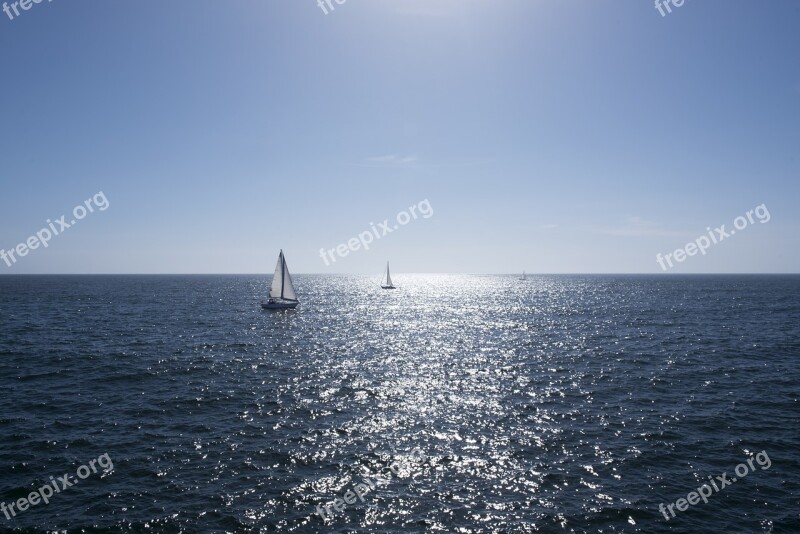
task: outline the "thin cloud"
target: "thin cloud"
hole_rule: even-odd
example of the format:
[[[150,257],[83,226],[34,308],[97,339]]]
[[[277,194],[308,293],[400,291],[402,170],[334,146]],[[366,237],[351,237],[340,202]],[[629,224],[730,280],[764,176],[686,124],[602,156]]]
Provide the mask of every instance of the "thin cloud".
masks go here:
[[[437,18],[450,17],[452,13],[443,9],[427,7],[400,7],[395,9],[395,12],[402,15],[421,17],[433,17]]]
[[[418,162],[419,158],[415,155],[402,156],[394,154],[388,155],[366,158],[358,166],[375,167],[394,167],[409,166]]]
[[[624,237],[664,237],[685,236],[686,232],[680,232],[663,229],[658,223],[646,220],[638,216],[628,217],[625,224],[617,226],[605,227],[599,227],[592,229],[593,232],[608,235]]]

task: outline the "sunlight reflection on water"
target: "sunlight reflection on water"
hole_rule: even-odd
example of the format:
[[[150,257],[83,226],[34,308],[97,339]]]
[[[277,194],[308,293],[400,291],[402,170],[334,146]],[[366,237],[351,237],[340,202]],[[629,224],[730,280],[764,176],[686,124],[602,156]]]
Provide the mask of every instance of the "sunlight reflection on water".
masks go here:
[[[377,277],[295,276],[301,307],[291,311],[265,312],[257,304],[266,292],[268,277],[94,277],[24,279],[6,287],[1,349],[7,365],[0,372],[9,395],[0,399],[8,430],[0,451],[11,469],[5,480],[20,493],[43,472],[56,473],[79,457],[108,452],[115,459],[116,475],[74,494],[68,505],[50,504],[66,524],[135,531],[145,528],[193,530],[199,523],[220,531],[268,530],[317,531],[327,530],[508,532],[609,529],[652,532],[666,529],[656,509],[660,501],[687,493],[687,477],[726,471],[741,460],[742,448],[768,448],[779,474],[781,453],[792,454],[798,431],[792,421],[798,376],[790,347],[798,332],[798,278],[685,278],[590,276],[533,276],[525,283],[514,276],[394,275],[397,291],[380,290]],[[721,529],[753,524],[750,491],[755,486],[766,496],[761,511],[779,522],[792,503],[774,479],[761,475],[726,492],[724,515],[711,506],[680,518],[687,530],[710,524]],[[348,487],[396,462],[402,467],[389,481],[323,523],[314,508],[342,496]],[[38,511],[20,518],[19,526],[35,528],[50,523]],[[757,419],[768,435],[737,423],[742,417]],[[36,303],[42,290],[58,302],[43,310]],[[14,401],[32,389],[41,393],[35,402]],[[422,464],[407,461],[415,449],[427,456]],[[60,438],[51,440],[53,424]]]

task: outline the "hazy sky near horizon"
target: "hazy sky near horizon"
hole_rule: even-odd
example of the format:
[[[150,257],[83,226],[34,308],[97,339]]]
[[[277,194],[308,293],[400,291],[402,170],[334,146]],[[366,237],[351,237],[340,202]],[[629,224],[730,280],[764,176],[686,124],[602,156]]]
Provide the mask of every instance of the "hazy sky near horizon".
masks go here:
[[[0,260],[0,273],[271,273],[281,247],[294,273],[380,273],[389,258],[395,272],[542,273],[577,272],[658,273],[657,253],[669,253],[722,224],[730,231],[735,218],[764,203],[771,215],[678,265],[669,272],[800,272],[800,31],[800,1],[688,0],[663,18],[651,2],[524,0],[348,0],[326,15],[313,0],[120,2],[56,0],[35,5],[12,20],[0,11],[0,191],[0,249],[10,250],[77,205],[102,190],[110,208],[93,213],[9,267]],[[417,219],[329,266],[319,252],[341,244],[427,198],[434,216]]]

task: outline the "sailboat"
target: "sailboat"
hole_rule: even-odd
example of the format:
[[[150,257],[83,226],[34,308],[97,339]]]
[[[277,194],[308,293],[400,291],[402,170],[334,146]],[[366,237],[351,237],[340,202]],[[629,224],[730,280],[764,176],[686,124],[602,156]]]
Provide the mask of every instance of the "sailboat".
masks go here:
[[[269,299],[265,302],[260,302],[263,309],[294,309],[299,303],[286,262],[283,252],[281,249],[269,293]]]
[[[382,289],[396,289],[392,282],[390,275],[389,263],[387,260],[387,264],[385,277],[382,281],[381,286]]]
[[[525,271],[523,271],[522,276],[519,280],[524,281],[528,280],[527,279]]]

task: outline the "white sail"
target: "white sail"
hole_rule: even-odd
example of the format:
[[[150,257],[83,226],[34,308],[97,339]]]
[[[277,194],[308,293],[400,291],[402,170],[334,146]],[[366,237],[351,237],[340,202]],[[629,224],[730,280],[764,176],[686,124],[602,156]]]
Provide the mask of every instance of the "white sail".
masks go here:
[[[290,274],[282,250],[278,259],[269,294],[270,298],[279,298],[287,300],[297,300],[297,298]]]
[[[283,256],[282,251],[278,259],[269,294],[269,298],[280,298],[282,290],[283,282]]]
[[[389,263],[387,261],[386,276],[385,284],[382,284],[386,286],[391,286],[393,285],[391,280],[389,267]]]
[[[283,298],[289,300],[297,300],[297,297],[290,273],[289,272],[287,264],[284,257],[284,291]]]

